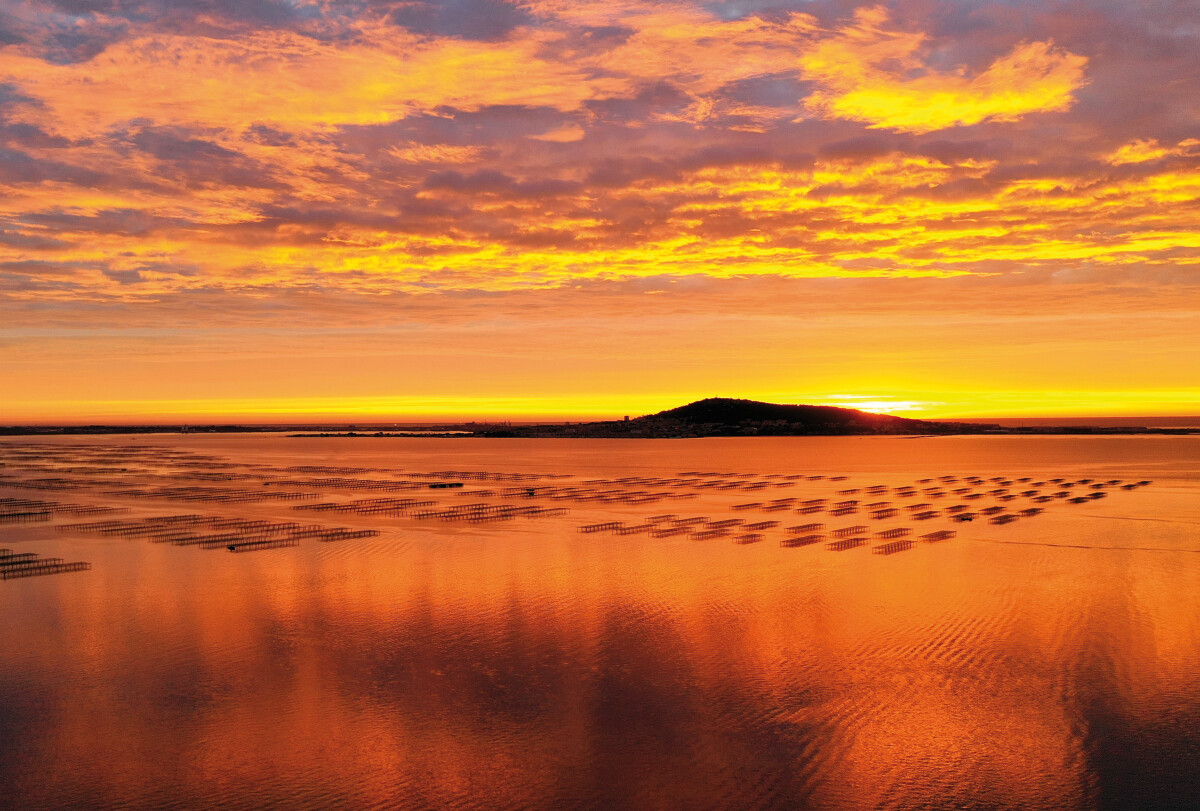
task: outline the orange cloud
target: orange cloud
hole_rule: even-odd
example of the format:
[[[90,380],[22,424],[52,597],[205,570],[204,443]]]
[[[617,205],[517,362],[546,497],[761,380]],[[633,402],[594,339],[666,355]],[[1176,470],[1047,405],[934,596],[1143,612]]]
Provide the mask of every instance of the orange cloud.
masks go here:
[[[482,147],[445,144],[406,143],[393,147],[388,151],[402,161],[418,163],[453,164],[469,163],[479,159],[483,152]]]
[[[529,136],[536,140],[560,143],[569,143],[581,140],[585,135],[584,129],[577,123],[572,122],[556,129],[537,135]]]
[[[1162,146],[1156,139],[1138,139],[1122,145],[1105,158],[1110,164],[1117,165],[1140,163],[1170,156],[1200,155],[1200,140],[1192,138],[1180,141],[1175,147]]]
[[[149,119],[161,124],[239,128],[248,122],[266,122],[292,128],[329,129],[340,125],[386,123],[413,112],[450,104],[467,110],[489,104],[547,105],[575,110],[584,99],[621,87],[620,81],[590,80],[575,66],[538,57],[539,41],[529,38],[500,44],[427,39],[363,25],[353,44],[328,43],[286,32],[259,32],[238,40],[181,35],[151,35],[115,44],[84,64],[57,64],[0,50],[0,81],[14,82],[38,99],[44,111],[30,110],[29,116],[52,120],[55,132],[76,138],[124,124],[131,119]]]
[[[820,116],[866,122],[873,128],[889,128],[905,132],[922,133],[986,121],[1014,121],[1030,113],[1064,111],[1074,103],[1073,92],[1083,85],[1087,58],[1055,48],[1051,42],[1025,42],[972,78],[962,71],[936,72],[923,63],[920,54],[928,39],[921,33],[887,31],[888,14],[881,8],[858,11],[854,24],[821,41],[798,58],[804,75],[823,87],[805,100],[807,111]]]

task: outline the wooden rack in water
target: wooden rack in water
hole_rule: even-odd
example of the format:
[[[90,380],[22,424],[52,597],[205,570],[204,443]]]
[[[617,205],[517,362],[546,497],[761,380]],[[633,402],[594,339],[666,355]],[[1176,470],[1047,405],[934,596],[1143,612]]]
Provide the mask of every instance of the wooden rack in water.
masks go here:
[[[601,489],[594,487],[567,486],[563,487],[539,487],[529,486],[470,492],[476,497],[526,498],[574,501],[580,503],[618,503],[638,505],[654,503],[665,500],[679,500],[696,498],[698,494],[665,491],[633,490],[622,487]]]
[[[406,516],[416,510],[438,505],[438,501],[407,498],[371,498],[339,503],[335,502],[324,502],[295,505],[292,509],[322,512],[330,511],[341,512],[351,512],[363,515],[396,516]]]
[[[9,509],[5,510],[0,510],[0,523],[19,523],[40,522],[49,521],[51,517],[51,513],[46,510],[20,510]]]
[[[9,549],[0,549],[0,580],[6,580],[37,576],[90,570],[92,564],[84,562],[66,562],[59,558],[42,558],[34,553],[16,553]]]
[[[299,545],[299,539],[293,538],[280,538],[276,539],[268,539],[253,541],[247,541],[229,544],[225,547],[231,552],[240,552],[262,550],[275,548],[292,547]]]
[[[148,489],[127,488],[109,491],[109,495],[144,498],[159,498],[171,500],[196,501],[224,503],[247,503],[271,500],[301,500],[318,498],[317,494],[304,492],[249,490],[242,489],[201,487],[168,487]]]
[[[142,538],[154,543],[214,549],[245,546],[245,548],[271,548],[297,545],[283,541],[315,540],[325,542],[357,539],[378,536],[379,530],[335,527],[263,520],[194,515],[178,515],[143,519],[139,521],[107,521],[62,525],[58,529],[65,532],[89,532],[107,535]]]
[[[440,519],[446,521],[462,520],[477,522],[511,519],[521,517],[551,517],[567,515],[568,509],[536,506],[500,505],[482,503],[478,504],[461,505],[441,510],[425,510],[412,513],[415,519]]]
[[[954,530],[939,530],[933,532],[921,535],[921,539],[926,542],[936,542],[950,539],[955,537],[956,533]]]
[[[17,478],[3,474],[0,478],[0,483],[8,487],[23,489],[48,490],[68,490],[79,489],[91,486],[95,483],[89,479],[84,479],[57,477],[30,479]]]
[[[873,554],[885,555],[889,555],[904,551],[911,549],[915,546],[915,542],[909,538],[904,540],[899,540],[884,544],[878,545],[872,548]]]
[[[331,478],[299,479],[280,479],[265,483],[274,486],[301,486],[322,489],[388,492],[413,491],[426,489],[428,485],[422,482],[335,477]]]
[[[196,546],[203,549],[210,549],[219,548],[231,544],[278,538],[289,532],[291,528],[285,529],[238,532],[211,534],[197,534],[190,532],[184,532],[167,535],[152,537],[150,542],[168,544],[179,546]]]
[[[827,549],[834,551],[846,551],[867,544],[867,539],[863,537],[852,537],[839,540],[832,541],[826,544]]]
[[[825,535],[817,533],[790,535],[782,539],[780,545],[786,547],[797,547],[806,546],[818,543],[825,540]]]
[[[27,512],[37,514],[46,513],[50,516],[59,515],[100,515],[127,512],[129,508],[110,506],[103,507],[41,500],[9,498],[0,498],[0,522],[5,514],[16,512]],[[44,520],[38,518],[26,520]]]
[[[578,531],[587,534],[614,530],[622,526],[622,522],[618,521],[606,522],[580,526]]]

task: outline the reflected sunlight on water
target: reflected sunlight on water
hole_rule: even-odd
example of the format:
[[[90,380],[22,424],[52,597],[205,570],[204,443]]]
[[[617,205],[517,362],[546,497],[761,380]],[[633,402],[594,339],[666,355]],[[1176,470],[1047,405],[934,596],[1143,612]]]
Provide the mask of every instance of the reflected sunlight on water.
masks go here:
[[[791,438],[639,441],[368,439],[171,436],[0,443],[0,498],[127,509],[95,516],[49,511],[43,520],[0,523],[0,548],[92,564],[92,570],[0,582],[5,644],[0,654],[0,792],[18,807],[740,808],[1190,807],[1200,788],[1200,499],[1200,439],[1188,437]],[[250,539],[256,520],[286,539],[297,525],[376,530],[374,536],[327,542],[296,534],[297,545],[232,553],[198,544],[233,529]],[[741,529],[703,541],[681,532],[580,533],[590,523],[642,527],[653,515],[656,528],[683,519],[770,521],[758,543],[733,543]],[[569,509],[496,520],[449,520],[446,510],[482,503]],[[245,519],[241,524],[196,524],[169,539],[142,534],[150,517],[185,515]],[[440,516],[366,512],[365,498],[434,500]],[[905,527],[917,542],[895,554],[870,554],[881,530]],[[788,526],[823,523],[821,542],[784,547]],[[834,553],[829,530],[855,527],[864,544]],[[1013,516],[1037,502],[1044,512],[993,525],[981,512],[992,505]],[[1068,484],[1070,496],[1102,491],[1100,499],[1033,501]],[[125,535],[62,526],[123,521]],[[870,519],[866,505],[884,501],[899,509],[895,517]],[[958,503],[980,516],[968,523],[950,520]],[[820,498],[823,511],[797,515],[799,502]],[[838,501],[861,502],[842,517],[827,512]],[[957,534],[936,544],[919,538],[942,528]],[[487,472],[491,477],[428,476],[436,471]],[[916,503],[928,503],[937,516],[914,521]],[[464,481],[461,490],[427,488],[443,481]]]

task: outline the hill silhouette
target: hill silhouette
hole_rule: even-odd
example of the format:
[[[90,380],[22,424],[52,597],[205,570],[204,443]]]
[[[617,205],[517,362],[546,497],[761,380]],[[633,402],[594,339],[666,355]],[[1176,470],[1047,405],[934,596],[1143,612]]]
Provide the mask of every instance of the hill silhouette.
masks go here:
[[[856,428],[875,430],[882,428],[904,429],[909,428],[924,430],[932,422],[904,418],[847,408],[828,406],[778,404],[750,400],[726,398],[709,398],[638,419],[645,420],[678,420],[694,424],[723,425],[737,425],[749,422],[778,422],[822,428],[842,430]]]
[[[930,434],[974,434],[999,429],[993,425],[920,420],[830,406],[776,404],[743,399],[725,398],[708,398],[657,413],[624,420],[549,426],[522,426],[503,431],[508,436],[641,437],[744,436],[748,435],[777,436],[886,434],[907,435]]]

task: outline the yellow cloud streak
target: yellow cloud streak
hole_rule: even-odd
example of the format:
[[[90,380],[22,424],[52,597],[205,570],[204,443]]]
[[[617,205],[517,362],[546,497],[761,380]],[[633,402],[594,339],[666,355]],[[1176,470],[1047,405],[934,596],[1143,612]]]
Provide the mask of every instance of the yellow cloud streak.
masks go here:
[[[531,248],[451,234],[409,235],[346,225],[317,238],[289,242],[305,232],[301,225],[261,239],[231,241],[218,226],[254,220],[253,207],[262,191],[200,190],[181,200],[140,192],[122,196],[81,190],[78,200],[59,191],[46,192],[67,211],[82,214],[115,207],[176,214],[191,224],[130,240],[125,234],[54,233],[73,246],[55,255],[61,261],[101,263],[113,270],[137,269],[149,261],[198,265],[203,272],[190,277],[145,273],[139,286],[124,285],[95,271],[73,281],[98,294],[138,298],[190,287],[310,284],[318,272],[321,286],[365,292],[404,289],[421,292],[432,277],[440,289],[511,289],[562,284],[572,279],[692,274],[718,277],[761,274],[794,276],[943,275],[974,271],[979,263],[998,260],[1042,265],[1081,260],[1104,264],[1152,262],[1169,250],[1175,263],[1188,261],[1179,251],[1200,249],[1200,215],[1181,213],[1175,204],[1200,198],[1200,180],[1190,173],[1173,171],[1088,186],[1063,180],[1015,181],[992,192],[964,199],[943,200],[907,191],[980,175],[985,169],[972,161],[954,166],[923,158],[886,157],[858,164],[823,160],[809,172],[750,166],[702,170],[670,182],[636,184],[595,200],[587,193],[560,204],[562,210],[593,208],[595,216],[547,214],[539,202],[473,200],[477,211],[490,211],[501,222],[579,238],[559,248]],[[612,245],[603,211],[609,204],[666,198],[684,199],[656,235],[625,247]],[[725,215],[769,218],[785,215],[797,219],[726,236],[707,233],[709,219]],[[20,212],[36,195],[0,202],[0,211]],[[27,291],[13,296],[66,298],[88,294]],[[0,259],[20,261],[21,249],[0,249]],[[1053,223],[1060,211],[1073,225],[1064,232]],[[811,227],[808,217],[819,217],[824,227]]]
[[[1200,152],[1200,140],[1194,139],[1186,139],[1181,141],[1174,147],[1161,146],[1156,139],[1138,139],[1123,145],[1107,157],[1108,162],[1114,165],[1120,165],[1145,162],[1169,156],[1194,155]]]

